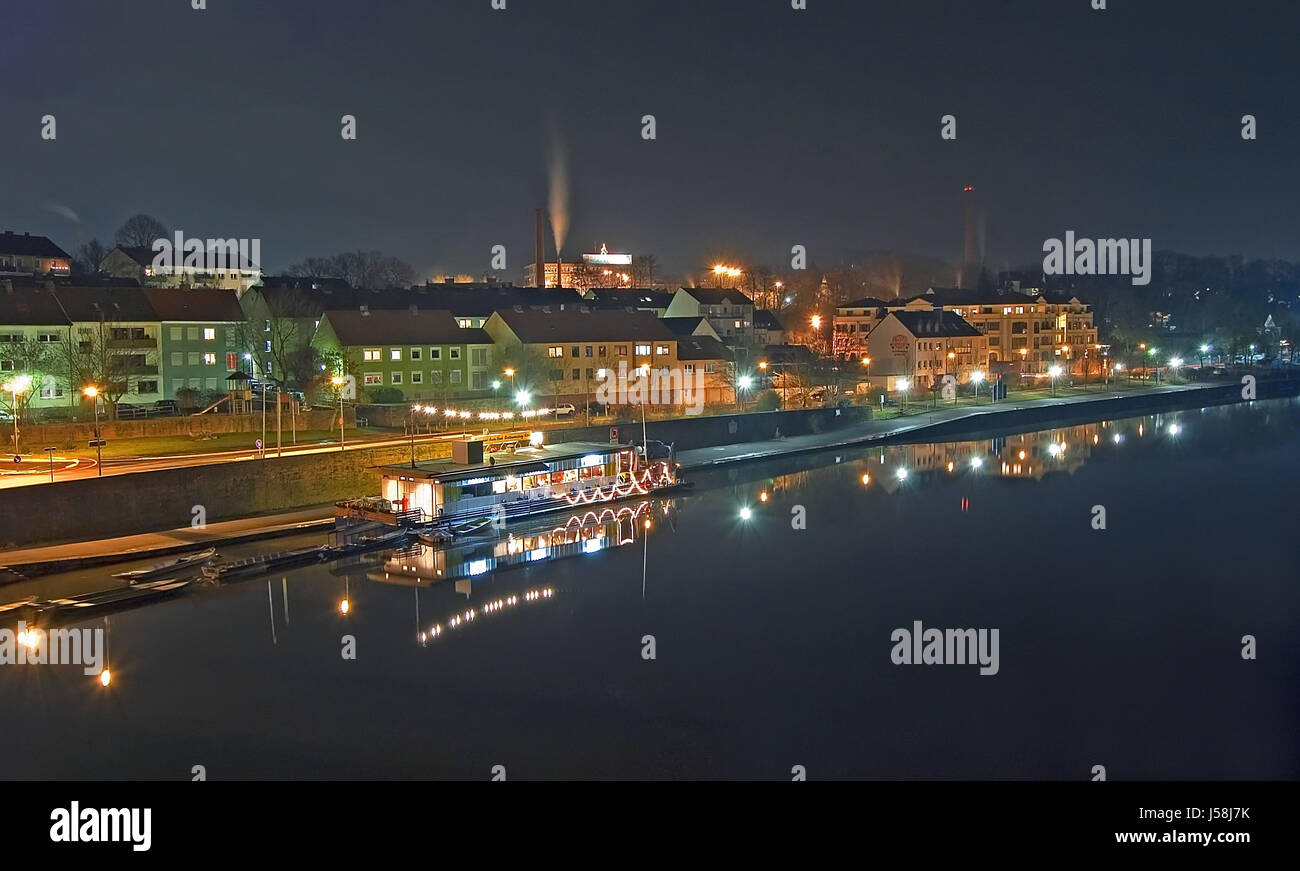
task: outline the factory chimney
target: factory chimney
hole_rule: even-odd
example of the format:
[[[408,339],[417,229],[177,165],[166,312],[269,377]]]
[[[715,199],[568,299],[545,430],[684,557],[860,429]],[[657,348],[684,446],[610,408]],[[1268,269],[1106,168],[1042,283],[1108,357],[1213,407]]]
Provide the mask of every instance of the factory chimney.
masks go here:
[[[535,212],[535,255],[534,264],[535,268],[534,283],[536,287],[543,287],[545,283],[545,254],[543,209],[538,208]]]
[[[963,190],[964,216],[964,251],[959,284],[963,288],[972,289],[978,286],[981,265],[977,249],[975,203],[975,188],[971,185],[966,185]]]

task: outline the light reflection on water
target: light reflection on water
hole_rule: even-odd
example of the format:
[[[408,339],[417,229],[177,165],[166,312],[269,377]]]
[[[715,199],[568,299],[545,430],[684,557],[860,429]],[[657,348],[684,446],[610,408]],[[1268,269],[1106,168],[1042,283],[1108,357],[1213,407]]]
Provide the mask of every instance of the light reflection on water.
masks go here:
[[[1086,778],[1098,762],[1117,778],[1259,778],[1300,776],[1295,743],[1298,651],[1290,505],[1296,484],[1296,402],[1268,402],[952,442],[823,453],[697,474],[695,492],[510,528],[510,536],[436,549],[422,545],[233,584],[113,617],[114,685],[105,691],[70,671],[0,668],[0,692],[28,716],[5,720],[0,735],[36,749],[10,776],[183,777],[196,762],[232,777],[483,777],[499,761],[516,777],[782,777],[796,763],[820,777]],[[889,662],[890,631],[919,619],[931,625],[1000,628],[1003,670],[988,678],[959,667],[898,667]],[[1268,655],[1242,662],[1239,638],[1254,633]],[[1096,504],[1108,510],[1105,531],[1089,524]],[[356,660],[339,655],[345,634],[356,642]],[[654,636],[656,659],[643,658],[647,636]],[[807,528],[791,524],[801,508]]]

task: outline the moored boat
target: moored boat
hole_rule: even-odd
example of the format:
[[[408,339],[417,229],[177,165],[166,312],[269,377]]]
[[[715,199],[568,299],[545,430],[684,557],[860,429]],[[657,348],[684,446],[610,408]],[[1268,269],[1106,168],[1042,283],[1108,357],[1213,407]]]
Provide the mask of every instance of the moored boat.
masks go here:
[[[154,579],[182,577],[187,574],[198,574],[202,566],[217,556],[216,548],[209,548],[199,552],[180,556],[142,569],[116,573],[112,576],[133,584]]]
[[[643,452],[629,445],[580,442],[529,446],[484,457],[481,442],[454,441],[452,459],[413,464],[378,467],[383,498],[392,507],[390,523],[403,523],[414,517],[424,524],[462,536],[481,535],[514,519],[557,511],[571,510],[631,498],[642,498],[684,486],[673,458],[646,461]]]

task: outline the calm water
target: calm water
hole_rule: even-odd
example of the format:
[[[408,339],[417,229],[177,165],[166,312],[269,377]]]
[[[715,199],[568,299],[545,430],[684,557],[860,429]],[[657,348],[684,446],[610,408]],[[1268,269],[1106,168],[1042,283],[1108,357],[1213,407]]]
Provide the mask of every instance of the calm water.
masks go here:
[[[439,554],[423,548],[231,584],[108,618],[112,689],[68,666],[0,666],[5,775],[16,778],[189,778],[192,765],[205,765],[210,778],[488,778],[493,765],[505,765],[509,778],[789,778],[792,765],[806,765],[809,777],[1088,779],[1098,763],[1112,779],[1293,779],[1300,775],[1300,594],[1296,585],[1299,403],[1288,401],[1181,413],[964,442],[827,454],[695,475],[696,491],[665,503],[621,503],[614,512],[515,530],[517,538]],[[891,632],[919,620],[927,627],[999,629],[999,674],[982,677],[974,665],[899,666],[891,662]],[[1258,638],[1258,660],[1244,662],[1239,650],[1243,634]],[[356,638],[356,661],[341,658],[343,635]],[[1105,506],[1107,530],[1091,528],[1095,505]],[[806,530],[791,528],[794,505],[806,511]],[[654,636],[655,660],[642,659],[646,635]]]

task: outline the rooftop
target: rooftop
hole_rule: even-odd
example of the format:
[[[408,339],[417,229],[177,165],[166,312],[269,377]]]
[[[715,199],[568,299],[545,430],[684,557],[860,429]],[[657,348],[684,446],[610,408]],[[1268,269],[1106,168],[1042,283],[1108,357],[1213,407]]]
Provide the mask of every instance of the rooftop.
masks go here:
[[[46,258],[70,259],[70,255],[64,251],[47,237],[41,236],[33,236],[27,233],[18,234],[8,230],[0,234],[0,254]]]
[[[677,336],[658,318],[650,312],[617,310],[583,310],[567,309],[546,311],[534,309],[502,309],[497,311],[497,315],[523,343],[604,341],[673,340]]]
[[[931,336],[946,337],[978,337],[984,335],[963,318],[952,312],[940,310],[932,311],[895,311],[891,314],[915,337]]]
[[[694,287],[690,288],[681,288],[679,292],[687,293],[701,304],[706,305],[720,305],[724,304],[741,305],[753,305],[752,299],[742,291],[732,288],[727,289]]]
[[[245,322],[245,316],[235,293],[230,290],[204,289],[146,289],[144,293],[160,322]]]
[[[413,304],[410,308],[399,310],[373,310],[366,312],[355,310],[332,310],[322,313],[322,320],[327,320],[342,346],[379,345],[437,345],[460,344],[492,344],[492,339],[480,328],[461,328],[450,311],[422,309]]]

